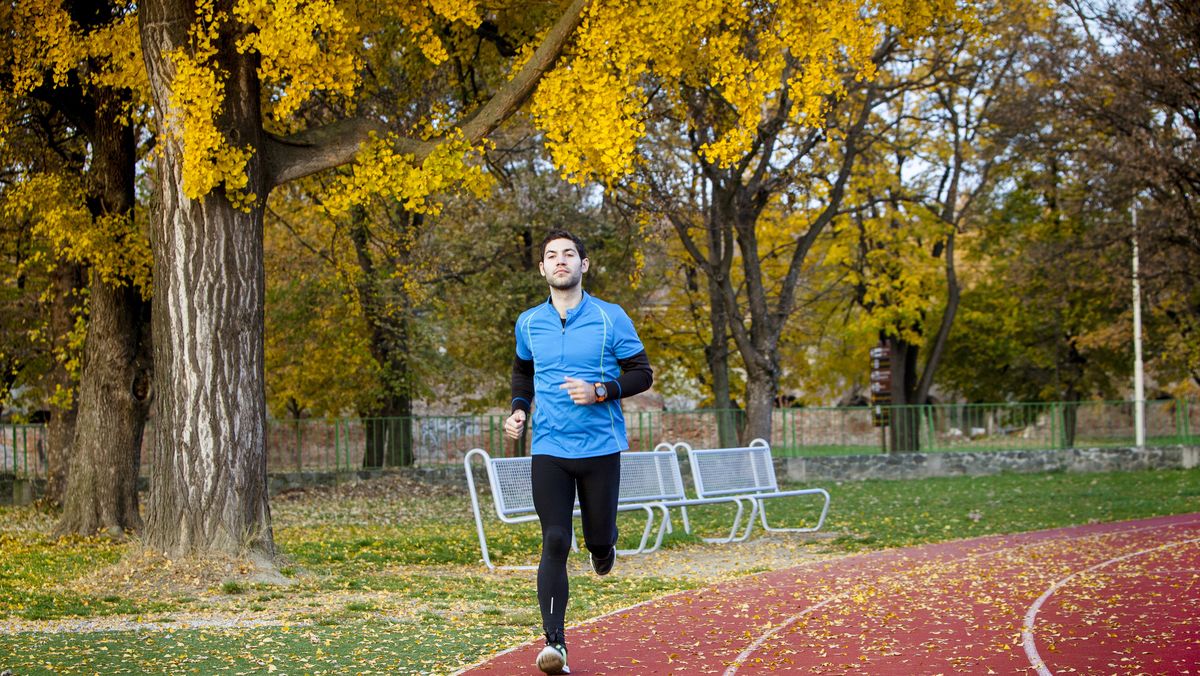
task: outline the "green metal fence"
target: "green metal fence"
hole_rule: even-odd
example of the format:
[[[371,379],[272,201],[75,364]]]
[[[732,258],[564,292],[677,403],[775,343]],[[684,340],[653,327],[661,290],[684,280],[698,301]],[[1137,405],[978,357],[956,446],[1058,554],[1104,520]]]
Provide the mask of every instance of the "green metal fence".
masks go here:
[[[0,425],[0,474],[12,474],[17,476],[44,477],[47,469],[47,432],[44,425]]]
[[[1127,401],[1093,401],[1069,403],[943,404],[889,408],[882,411],[891,427],[875,427],[875,411],[868,407],[782,408],[773,412],[770,442],[778,457],[862,454],[916,450],[924,452],[1034,450],[1080,447],[1129,446],[1134,444],[1134,403]],[[267,433],[267,462],[269,472],[322,472],[405,465],[429,466],[456,463],[472,448],[483,448],[495,457],[526,453],[528,439],[518,443],[505,439],[502,413],[478,415],[414,416],[407,418],[270,420]],[[626,424],[631,450],[649,450],[661,442],[686,442],[699,449],[737,444],[745,416],[740,410],[694,410],[690,411],[626,411]],[[1145,402],[1146,445],[1200,444],[1200,401],[1183,399]],[[0,425],[0,473],[44,478],[46,470],[46,432],[41,425]],[[144,437],[142,472],[148,473],[153,432],[148,428]]]

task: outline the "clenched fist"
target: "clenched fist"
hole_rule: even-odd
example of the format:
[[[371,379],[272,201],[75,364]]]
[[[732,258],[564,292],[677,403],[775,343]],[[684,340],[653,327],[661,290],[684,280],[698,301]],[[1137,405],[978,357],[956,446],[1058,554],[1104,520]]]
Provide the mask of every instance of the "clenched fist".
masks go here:
[[[527,414],[522,410],[516,410],[504,421],[504,429],[506,437],[511,440],[515,440],[519,438],[524,428]]]

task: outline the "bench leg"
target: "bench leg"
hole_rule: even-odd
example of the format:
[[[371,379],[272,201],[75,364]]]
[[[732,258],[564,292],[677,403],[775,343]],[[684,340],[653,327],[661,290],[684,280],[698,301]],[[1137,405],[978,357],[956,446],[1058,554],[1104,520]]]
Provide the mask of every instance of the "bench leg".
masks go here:
[[[722,544],[744,540],[746,536],[738,538],[737,535],[744,512],[744,500],[741,498],[735,498],[737,509],[731,528],[730,533],[727,537],[706,537],[700,536],[701,540],[708,543]],[[752,500],[750,502],[752,506],[751,515],[748,525],[746,534],[748,537],[749,526],[753,524],[754,504]]]
[[[764,530],[771,532],[815,532],[821,529],[826,518],[830,504],[830,497],[827,491],[823,489],[812,489],[805,492],[808,494],[823,496],[823,505],[816,525],[812,527],[795,528],[785,527],[772,527],[768,525],[767,518],[765,512],[765,505],[759,505],[761,522],[763,526]],[[757,499],[756,502],[762,502]]]
[[[498,569],[525,570],[534,570],[538,566],[497,566],[491,561],[488,549],[482,514],[471,468],[471,458],[476,455],[483,457],[485,464],[488,459],[487,453],[479,449],[474,449],[466,454],[464,458],[464,464],[466,471],[466,477],[472,505],[478,539],[481,547],[482,560],[489,570],[493,572]]]
[[[622,555],[631,555],[643,553],[649,553],[657,549],[662,539],[662,530],[661,526],[658,541],[653,549],[647,550],[646,548],[652,529],[655,518],[654,510],[650,506],[644,505],[639,505],[640,508],[646,512],[647,518],[639,545],[635,548],[626,550],[617,549],[617,552]]]

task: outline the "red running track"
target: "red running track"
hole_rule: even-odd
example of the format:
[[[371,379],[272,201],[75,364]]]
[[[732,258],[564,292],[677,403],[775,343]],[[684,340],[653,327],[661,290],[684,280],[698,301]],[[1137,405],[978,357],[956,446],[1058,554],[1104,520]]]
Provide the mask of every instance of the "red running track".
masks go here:
[[[1200,513],[976,539],[858,555],[757,575],[702,589],[675,594],[568,628],[569,663],[573,674],[745,674],[766,672],[904,674],[1122,673],[1200,674]],[[540,643],[518,646],[464,672],[471,674],[539,673],[533,665]]]

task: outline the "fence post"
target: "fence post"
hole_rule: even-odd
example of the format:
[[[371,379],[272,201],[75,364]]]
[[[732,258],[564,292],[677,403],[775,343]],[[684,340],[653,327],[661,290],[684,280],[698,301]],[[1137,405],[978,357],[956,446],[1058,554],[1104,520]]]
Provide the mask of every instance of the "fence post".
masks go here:
[[[1176,401],[1177,407],[1177,429],[1179,433],[1181,443],[1190,443],[1192,435],[1190,427],[1190,400],[1181,398]]]
[[[1187,410],[1186,411],[1187,403],[1183,398],[1178,398],[1174,401],[1176,414],[1176,437],[1179,443],[1186,443],[1189,435],[1186,432],[1186,427],[1185,423]]]
[[[927,404],[924,407],[927,423],[927,450],[932,451],[936,450],[935,422],[935,410],[933,405]]]

